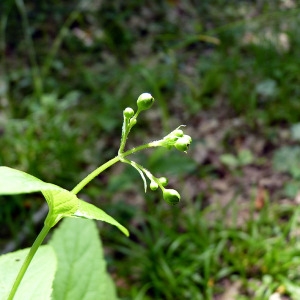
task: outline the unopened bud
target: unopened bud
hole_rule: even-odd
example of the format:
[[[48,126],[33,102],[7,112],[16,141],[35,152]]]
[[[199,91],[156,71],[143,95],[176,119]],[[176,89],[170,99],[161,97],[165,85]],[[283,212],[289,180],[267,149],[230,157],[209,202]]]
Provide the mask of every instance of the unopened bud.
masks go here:
[[[159,180],[162,185],[162,186],[166,186],[168,183],[168,179],[165,177],[160,177]]]
[[[128,107],[124,110],[124,111],[123,113],[125,117],[125,118],[130,119],[134,114],[134,110],[132,108]]]
[[[184,135],[183,131],[181,129],[177,129],[173,131],[172,134],[177,137],[183,137]]]
[[[192,141],[191,137],[187,135],[184,135],[184,136],[180,138],[176,141],[174,145],[179,151],[184,151],[185,153],[188,149],[190,145],[190,144]]]
[[[150,189],[154,191],[157,190],[158,186],[158,185],[155,181],[151,181],[150,184]]]
[[[138,108],[140,111],[149,109],[152,105],[154,103],[154,99],[150,93],[142,93],[137,100],[137,104]]]
[[[180,195],[176,190],[172,189],[165,189],[163,192],[163,196],[164,200],[170,204],[174,205],[178,203],[180,200]]]

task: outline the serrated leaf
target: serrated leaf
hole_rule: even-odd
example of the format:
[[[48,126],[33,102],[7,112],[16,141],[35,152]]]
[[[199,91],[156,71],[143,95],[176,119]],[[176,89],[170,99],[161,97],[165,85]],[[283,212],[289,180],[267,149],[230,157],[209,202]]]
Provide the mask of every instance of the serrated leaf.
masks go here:
[[[14,298],[14,300],[50,300],[52,291],[52,282],[53,282],[57,264],[55,253],[51,246],[46,245],[39,248],[22,280]],[[7,299],[9,293],[15,279],[29,251],[29,249],[22,250],[0,256],[0,299]]]
[[[41,180],[31,175],[21,171],[7,167],[1,165],[0,170],[0,195],[8,195],[26,193],[30,193],[37,192],[43,190],[61,190],[62,188],[53,184],[44,182]]]
[[[55,232],[49,244],[54,247],[58,260],[58,266],[56,276],[53,285],[53,300],[116,300],[112,287],[107,287],[108,279],[109,281],[101,243],[96,225],[90,220],[84,220],[68,218],[63,220],[60,226]]]
[[[129,236],[129,233],[127,229],[113,218],[109,215],[99,208],[91,204],[79,199],[79,202],[78,209],[74,214],[75,217],[80,217],[90,219],[94,219],[106,222],[115,226],[121,230],[126,236]]]

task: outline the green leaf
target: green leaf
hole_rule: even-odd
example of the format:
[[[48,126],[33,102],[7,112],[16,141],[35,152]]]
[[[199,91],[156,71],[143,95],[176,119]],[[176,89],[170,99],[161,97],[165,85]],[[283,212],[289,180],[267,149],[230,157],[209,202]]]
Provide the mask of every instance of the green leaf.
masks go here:
[[[41,246],[34,257],[15,295],[14,300],[50,300],[52,291],[52,282],[53,282],[57,264],[55,253],[52,247],[47,245],[48,246]],[[30,249],[26,249],[0,256],[0,299],[7,299],[9,293],[15,279]]]
[[[248,165],[254,162],[254,157],[252,153],[249,149],[243,149],[238,152],[238,157],[239,165],[244,166]]]
[[[0,195],[8,195],[26,193],[31,193],[40,191],[45,190],[62,190],[62,188],[53,184],[44,182],[41,180],[31,175],[21,171],[7,167],[2,166],[0,169]]]
[[[52,227],[63,217],[72,215],[78,208],[78,199],[76,195],[60,187],[53,184],[44,182],[41,180],[31,175],[21,171],[14,169],[6,167],[0,167],[0,194],[7,195],[25,193],[42,192],[48,204],[50,213],[50,218],[47,218],[48,226]]]
[[[230,168],[234,168],[238,167],[239,163],[238,159],[233,155],[231,154],[223,154],[220,156],[220,160],[222,163]]]
[[[298,177],[299,175],[298,171],[300,168],[300,147],[298,146],[284,146],[275,151],[272,162],[273,166],[276,171],[285,172],[289,173],[290,174],[294,177]]]
[[[60,190],[56,190],[54,191],[50,190],[46,190],[42,191],[43,194],[49,206],[49,207],[50,213],[51,211],[49,222],[50,220],[49,226],[52,227],[61,219],[64,217],[73,215],[77,210],[79,206],[79,200],[76,195],[69,191],[62,189]]]
[[[113,225],[117,227],[127,236],[129,236],[129,233],[127,229],[113,218],[99,208],[91,204],[79,199],[79,204],[78,209],[73,215],[76,217],[80,217],[90,219],[94,219],[106,222]]]
[[[84,220],[68,218],[63,220],[60,226],[54,233],[50,243],[54,247],[58,260],[58,266],[56,276],[53,285],[53,300],[117,300],[114,289],[111,285],[106,286],[109,281],[101,243],[95,223],[89,220]]]
[[[277,84],[275,80],[271,79],[267,79],[257,84],[255,88],[256,93],[267,98],[272,97],[274,97],[277,93]]]
[[[41,191],[43,194],[49,206],[49,214],[46,220],[48,226],[53,227],[58,221],[67,216],[84,217],[84,218],[100,220],[109,223],[118,227],[125,235],[129,236],[128,230],[114,219],[103,211],[95,206],[84,201],[78,199],[76,195],[71,192],[53,184],[43,182],[43,181],[33,176],[18,170],[6,167],[0,167],[0,194],[6,194],[4,195],[23,193],[29,193]]]
[[[283,189],[284,195],[290,198],[292,198],[294,199],[297,195],[299,191],[300,185],[300,183],[298,181],[292,180],[284,184],[284,188]]]
[[[110,275],[109,274],[105,277],[106,295],[106,299],[108,300],[112,299],[113,300],[118,300],[116,288],[115,284]]]

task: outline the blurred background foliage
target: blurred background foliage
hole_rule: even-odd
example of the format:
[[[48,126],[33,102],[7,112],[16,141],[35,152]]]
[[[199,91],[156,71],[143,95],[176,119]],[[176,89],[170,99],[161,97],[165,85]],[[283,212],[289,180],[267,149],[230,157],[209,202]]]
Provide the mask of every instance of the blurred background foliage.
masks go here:
[[[300,49],[299,24],[300,6],[296,0],[236,0],[231,1],[219,0],[110,1],[2,0],[0,4],[1,31],[0,40],[0,164],[23,170],[43,179],[70,189],[83,177],[115,154],[118,148],[123,108],[134,105],[139,94],[150,91],[157,101],[153,110],[144,114],[130,140],[131,145],[157,138],[181,124],[188,124],[187,131],[195,140],[189,156],[161,151],[139,154],[137,158],[155,173],[168,176],[172,185],[183,192],[183,202],[176,208],[166,206],[156,192],[143,195],[142,185],[131,184],[139,178],[134,171],[119,165],[102,175],[85,189],[83,197],[103,207],[131,230],[133,236],[126,241],[109,227],[101,227],[101,233],[107,248],[107,260],[122,299],[269,299],[274,295],[288,299],[300,299],[298,270],[300,257],[298,231],[299,153],[300,87],[299,57]],[[40,225],[33,217],[43,206],[43,200],[37,195],[33,197],[0,197],[0,226],[1,248],[5,249],[9,240],[15,240],[15,247],[30,245]],[[18,234],[24,226],[29,228],[21,240]],[[239,211],[246,205],[245,215]]]

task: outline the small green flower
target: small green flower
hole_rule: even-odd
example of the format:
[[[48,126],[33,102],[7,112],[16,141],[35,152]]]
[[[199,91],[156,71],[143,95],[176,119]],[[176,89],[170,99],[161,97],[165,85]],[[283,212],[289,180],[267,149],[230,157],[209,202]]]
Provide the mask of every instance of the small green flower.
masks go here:
[[[164,189],[163,192],[163,197],[166,202],[173,205],[177,204],[180,200],[180,195],[176,190],[172,189]]]
[[[136,118],[132,118],[130,121],[129,125],[132,127],[137,123],[137,122]]]
[[[154,102],[154,99],[151,94],[147,93],[142,93],[137,100],[137,104],[139,111],[146,110],[150,108]]]

